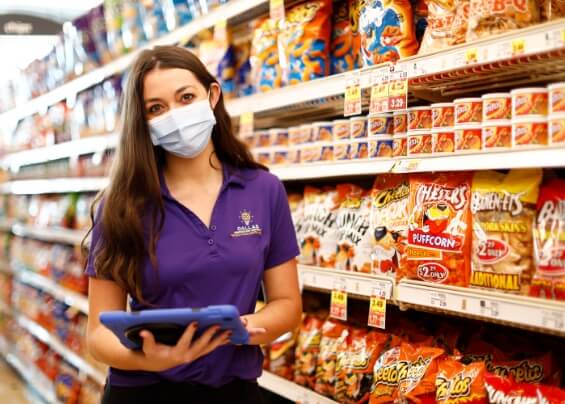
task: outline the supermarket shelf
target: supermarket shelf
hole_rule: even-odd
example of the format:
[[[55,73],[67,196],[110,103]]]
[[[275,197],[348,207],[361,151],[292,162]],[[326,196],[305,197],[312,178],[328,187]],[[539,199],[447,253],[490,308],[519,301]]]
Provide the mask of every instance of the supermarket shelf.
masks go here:
[[[41,341],[48,345],[68,362],[100,384],[103,385],[106,378],[104,374],[94,368],[75,353],[61,343],[59,339],[50,333],[44,328],[28,318],[22,315],[18,315],[16,318],[19,325]]]
[[[285,166],[274,166],[270,167],[270,171],[282,181],[316,179],[317,178],[327,178],[368,175],[389,172],[397,161],[392,159],[381,159],[379,160],[353,161],[342,161],[326,163],[313,163],[305,165],[300,164]]]
[[[44,111],[51,105],[67,98],[71,98],[81,91],[99,83],[103,80],[127,69],[135,58],[145,49],[160,45],[176,44],[195,35],[202,30],[213,26],[220,21],[225,21],[240,16],[254,15],[253,10],[268,4],[268,0],[234,0],[215,9],[169,34],[155,40],[143,47],[111,62],[104,66],[92,71],[24,104],[0,115],[0,122],[14,122],[34,113]]]
[[[80,245],[86,233],[85,231],[76,230],[54,227],[47,228],[18,224],[12,226],[12,232],[16,235],[22,237],[27,237],[50,242],[71,244],[72,245]]]
[[[264,370],[262,375],[258,380],[258,384],[263,388],[279,395],[293,402],[308,404],[336,404],[336,402],[313,391]]]
[[[84,296],[59,285],[52,280],[46,277],[26,269],[17,268],[16,275],[17,279],[21,282],[44,291],[52,295],[52,296],[68,305],[76,308],[85,314],[88,314],[88,299]],[[19,267],[19,264],[14,264],[14,266]]]
[[[349,294],[365,297],[370,297],[383,291],[387,299],[391,299],[393,295],[393,279],[382,276],[372,275],[354,272],[348,272],[325,268],[315,267],[303,265],[298,265],[301,285],[306,288],[329,291],[337,289],[345,291]]]
[[[66,158],[71,158],[87,154],[102,152],[108,149],[112,149],[116,147],[118,142],[118,134],[108,134],[110,135],[95,136],[76,140],[50,146],[32,149],[9,154],[3,157],[1,163],[3,167],[12,171],[17,171],[20,167],[28,165],[48,162]]]
[[[401,306],[427,309],[432,311],[449,312],[457,315],[485,320],[556,335],[565,336],[565,303],[554,301],[473,289],[426,283],[406,280],[400,282],[397,286],[397,298]]]
[[[33,180],[22,180],[7,182],[0,185],[0,194],[7,194],[9,193],[22,195],[33,194],[64,193],[77,192],[93,192],[98,191],[104,188],[108,185],[109,181],[107,177],[73,177],[71,178],[41,179]]]

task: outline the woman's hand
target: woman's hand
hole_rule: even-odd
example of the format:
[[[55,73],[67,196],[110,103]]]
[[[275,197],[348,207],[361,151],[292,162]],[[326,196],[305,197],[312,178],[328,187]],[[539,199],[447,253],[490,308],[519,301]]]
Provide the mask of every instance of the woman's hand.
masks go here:
[[[192,323],[187,328],[175,346],[170,346],[162,344],[156,342],[151,332],[144,330],[140,334],[143,340],[143,345],[142,349],[146,358],[151,365],[150,371],[158,372],[167,370],[180,365],[190,363],[208,354],[221,346],[228,344],[230,340],[231,331],[226,331],[217,335],[220,328],[219,326],[214,326],[205,331],[198,339],[193,340],[198,327],[197,323]]]
[[[260,337],[267,333],[265,328],[256,327],[253,323],[253,315],[246,315],[241,317],[241,320],[248,332],[249,336],[249,345],[258,345],[254,342],[257,337]]]

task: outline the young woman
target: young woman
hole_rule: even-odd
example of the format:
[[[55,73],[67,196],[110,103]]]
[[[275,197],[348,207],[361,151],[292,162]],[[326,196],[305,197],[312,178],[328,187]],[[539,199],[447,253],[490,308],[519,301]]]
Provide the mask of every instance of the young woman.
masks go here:
[[[262,401],[256,379],[261,374],[262,358],[259,346],[296,327],[302,313],[295,258],[298,250],[285,191],[279,180],[254,161],[245,146],[235,138],[218,82],[192,53],[180,47],[164,46],[142,52],[132,66],[124,96],[121,136],[109,187],[102,193],[94,222],[87,271],[90,277],[89,296],[88,347],[94,358],[111,366],[102,403],[256,403]],[[142,331],[143,351],[129,351],[99,321],[99,313],[111,310],[126,310],[128,293],[132,310],[155,308],[201,307],[218,304],[236,305],[251,336],[249,345],[235,346],[229,343],[229,334],[212,327],[196,339],[197,324],[189,325],[175,347],[158,344],[150,332]],[[253,313],[262,281],[268,305],[263,310]]]

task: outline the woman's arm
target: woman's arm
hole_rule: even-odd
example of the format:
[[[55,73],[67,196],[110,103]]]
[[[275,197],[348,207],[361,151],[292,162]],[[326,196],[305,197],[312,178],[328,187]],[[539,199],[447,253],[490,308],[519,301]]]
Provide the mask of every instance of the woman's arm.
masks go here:
[[[218,347],[229,342],[229,333],[224,333],[217,335],[218,327],[211,327],[199,339],[192,341],[197,328],[197,324],[190,324],[176,346],[168,346],[156,343],[150,332],[142,330],[143,349],[139,351],[132,351],[123,346],[117,337],[99,321],[99,314],[104,311],[119,310],[125,310],[127,296],[124,290],[113,281],[90,278],[89,287],[89,311],[87,333],[87,344],[89,352],[95,359],[112,367],[124,370],[163,371],[182,364],[191,362],[209,353]]]
[[[264,282],[267,304],[263,309],[256,313],[243,317],[247,324],[249,330],[262,328],[266,332],[250,336],[250,344],[265,344],[271,342],[286,332],[293,330],[297,327],[300,321],[302,313],[302,302],[298,284],[298,280],[296,260],[293,259],[282,264],[265,271],[264,276]]]

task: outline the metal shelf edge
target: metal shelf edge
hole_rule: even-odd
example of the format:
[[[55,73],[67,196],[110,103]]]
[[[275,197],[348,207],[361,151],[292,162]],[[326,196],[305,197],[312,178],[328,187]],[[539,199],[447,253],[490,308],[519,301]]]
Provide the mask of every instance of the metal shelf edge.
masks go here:
[[[261,387],[287,399],[294,402],[301,402],[311,404],[336,404],[338,403],[300,385],[285,379],[267,371],[263,371],[262,376],[259,376],[258,383]]]

